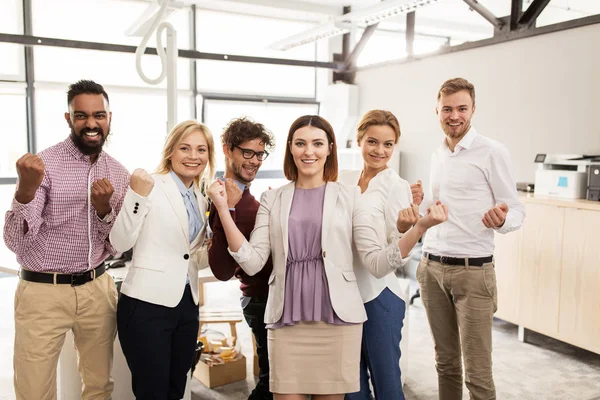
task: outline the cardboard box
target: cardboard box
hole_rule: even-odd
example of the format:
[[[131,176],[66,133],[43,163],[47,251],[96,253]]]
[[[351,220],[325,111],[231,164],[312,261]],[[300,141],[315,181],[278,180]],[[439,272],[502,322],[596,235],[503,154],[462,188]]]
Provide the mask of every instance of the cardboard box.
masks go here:
[[[199,361],[194,372],[194,376],[206,386],[212,388],[239,381],[246,379],[246,359],[242,354],[241,357],[235,359],[235,360],[221,364],[210,366],[202,361]]]

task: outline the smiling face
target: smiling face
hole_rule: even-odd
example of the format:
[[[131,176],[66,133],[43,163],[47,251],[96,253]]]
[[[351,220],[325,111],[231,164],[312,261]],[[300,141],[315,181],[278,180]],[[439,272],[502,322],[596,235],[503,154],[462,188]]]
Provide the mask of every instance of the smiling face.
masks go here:
[[[295,131],[289,144],[294,163],[298,171],[298,179],[307,179],[318,177],[323,178],[324,167],[328,156],[330,155],[330,147],[326,133],[321,129],[311,126],[305,126]]]
[[[71,130],[71,139],[83,154],[90,155],[96,155],[100,153],[105,142],[110,132],[110,123],[112,114],[109,111],[108,104],[102,94],[84,94],[77,95],[73,98],[69,107],[69,112],[65,113],[65,118]]]
[[[226,169],[232,177],[238,181],[247,185],[254,180],[258,171],[262,164],[262,161],[258,159],[256,153],[264,153],[265,149],[265,142],[260,138],[249,140],[243,142],[231,149],[225,143],[223,146],[223,151],[225,155],[226,163]],[[252,150],[255,154],[249,159],[244,158],[244,151],[250,153],[246,150]]]
[[[188,189],[192,184],[195,178],[202,175],[208,163],[209,157],[209,147],[205,136],[201,131],[195,130],[186,136],[176,145],[170,158],[171,164],[171,168]]]
[[[452,94],[441,94],[437,104],[436,113],[438,115],[441,127],[445,134],[449,143],[454,144],[458,143],[471,127],[471,120],[475,110],[474,102],[467,90],[462,90]]]
[[[387,163],[390,159],[393,153],[395,145],[396,137],[395,131],[389,125],[372,125],[367,130],[358,144],[361,148],[362,156],[366,166],[378,172],[386,168],[387,168]]]

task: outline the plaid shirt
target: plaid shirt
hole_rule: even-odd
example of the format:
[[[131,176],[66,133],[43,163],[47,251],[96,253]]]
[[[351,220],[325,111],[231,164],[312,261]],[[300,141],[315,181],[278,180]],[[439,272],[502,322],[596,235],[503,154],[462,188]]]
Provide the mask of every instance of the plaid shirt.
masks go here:
[[[8,248],[16,254],[19,264],[29,270],[41,272],[74,273],[81,273],[96,267],[115,251],[109,243],[108,236],[123,202],[129,183],[129,173],[120,163],[106,153],[102,151],[94,164],[90,164],[90,158],[82,153],[74,144],[69,138],[39,153],[45,165],[44,179],[31,203],[22,204],[13,199],[12,206],[5,216],[4,239]],[[90,201],[91,185],[96,179],[108,178],[115,190],[110,200],[112,210],[111,214],[107,219],[111,222],[104,222],[99,219]],[[28,228],[25,233],[25,222]]]

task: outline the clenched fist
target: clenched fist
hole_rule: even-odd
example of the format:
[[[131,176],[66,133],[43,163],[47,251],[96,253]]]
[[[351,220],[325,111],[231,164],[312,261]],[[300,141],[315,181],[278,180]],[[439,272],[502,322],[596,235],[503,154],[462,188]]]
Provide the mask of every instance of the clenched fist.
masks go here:
[[[229,208],[234,208],[241,198],[244,192],[239,188],[238,184],[230,178],[225,179],[225,187],[227,195],[227,200]]]
[[[130,186],[133,191],[139,195],[143,197],[147,197],[151,192],[154,186],[154,180],[151,175],[147,173],[144,169],[137,168],[133,173],[130,179]]]
[[[424,197],[424,193],[421,180],[418,180],[417,183],[413,184],[410,185],[413,202],[415,204],[418,206],[422,203]]]
[[[28,203],[33,200],[36,192],[42,182],[44,175],[45,166],[41,158],[34,154],[26,153],[16,162],[16,166],[19,182],[15,198],[19,203],[24,204]]]
[[[488,228],[498,228],[503,226],[509,209],[508,205],[506,203],[502,203],[487,211],[482,219],[483,224]]]
[[[215,180],[210,186],[207,191],[207,193],[217,210],[221,210],[228,206],[228,201],[226,188],[224,183],[220,180]]]
[[[403,233],[407,232],[414,224],[416,224],[420,217],[419,212],[419,207],[415,204],[410,204],[412,205],[408,208],[401,210],[398,214],[397,224],[397,228],[398,232]]]
[[[91,188],[91,195],[90,200],[92,205],[96,211],[98,217],[103,218],[110,213],[112,209],[110,205],[110,198],[114,192],[114,188],[108,179],[104,178],[93,182]]]
[[[437,201],[436,204],[430,207],[427,214],[416,223],[426,230],[434,226],[444,222],[448,219],[448,210],[447,206],[442,204],[441,201]]]

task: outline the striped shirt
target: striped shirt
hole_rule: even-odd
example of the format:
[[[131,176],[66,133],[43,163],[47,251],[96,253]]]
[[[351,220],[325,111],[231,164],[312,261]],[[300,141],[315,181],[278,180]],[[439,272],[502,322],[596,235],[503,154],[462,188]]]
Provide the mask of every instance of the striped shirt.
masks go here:
[[[26,269],[39,272],[80,273],[94,268],[104,261],[109,255],[116,253],[109,242],[108,236],[123,202],[129,183],[129,173],[120,163],[103,151],[99,155],[95,163],[91,165],[89,156],[83,154],[74,144],[71,139],[67,139],[37,154],[45,164],[44,178],[32,201],[26,204],[22,204],[13,199],[12,206],[5,216],[4,239],[7,247],[16,254],[19,264]],[[111,214],[105,218],[106,223],[99,219],[90,201],[91,185],[95,181],[107,177],[115,190],[110,200]]]

